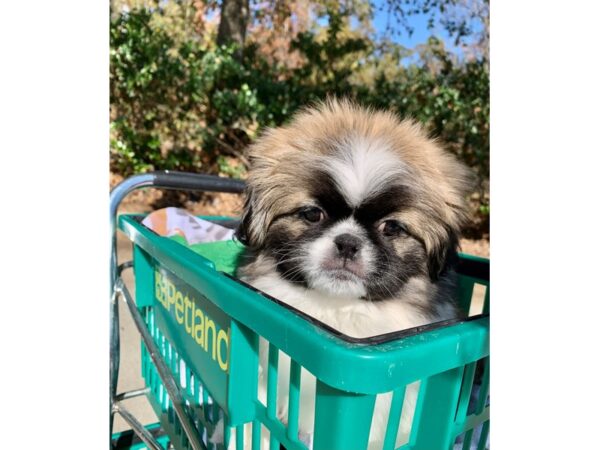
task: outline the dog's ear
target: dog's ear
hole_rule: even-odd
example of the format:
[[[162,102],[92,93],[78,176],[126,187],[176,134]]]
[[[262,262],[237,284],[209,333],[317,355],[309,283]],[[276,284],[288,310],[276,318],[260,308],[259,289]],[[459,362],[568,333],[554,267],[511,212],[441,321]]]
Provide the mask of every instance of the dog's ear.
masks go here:
[[[266,234],[270,220],[270,209],[268,204],[265,200],[265,196],[259,194],[257,188],[249,182],[245,191],[245,201],[241,221],[235,234],[236,237],[240,242],[254,250],[259,249],[264,243],[266,239]]]
[[[459,244],[458,233],[449,226],[444,226],[444,232],[439,233],[432,244],[427,248],[427,265],[429,276],[432,282],[435,282],[451,268],[455,266],[458,260],[458,248]]]
[[[241,221],[235,233],[235,238],[243,244],[247,246],[252,246],[251,243],[250,231],[253,218],[252,195],[250,186],[245,189],[245,199]]]

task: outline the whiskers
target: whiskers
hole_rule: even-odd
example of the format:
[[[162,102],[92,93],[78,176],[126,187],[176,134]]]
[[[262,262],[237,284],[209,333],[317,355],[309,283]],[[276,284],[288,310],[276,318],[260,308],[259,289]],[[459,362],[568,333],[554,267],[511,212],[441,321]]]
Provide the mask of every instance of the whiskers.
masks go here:
[[[398,274],[394,263],[388,254],[384,253],[385,260],[381,262],[382,265],[374,276],[369,277],[369,283],[374,289],[370,289],[365,298],[366,301],[374,302],[393,298],[399,295],[402,287],[407,281],[405,277]],[[373,294],[373,290],[376,293],[382,292],[384,296],[377,295],[377,298]],[[385,277],[380,276],[381,273],[385,273]]]
[[[297,254],[293,253],[296,249],[289,244],[278,249],[274,249],[270,251],[271,256],[275,259],[276,264],[280,271],[280,275],[284,278],[294,281],[304,281],[304,267],[306,264],[306,257],[303,253]]]

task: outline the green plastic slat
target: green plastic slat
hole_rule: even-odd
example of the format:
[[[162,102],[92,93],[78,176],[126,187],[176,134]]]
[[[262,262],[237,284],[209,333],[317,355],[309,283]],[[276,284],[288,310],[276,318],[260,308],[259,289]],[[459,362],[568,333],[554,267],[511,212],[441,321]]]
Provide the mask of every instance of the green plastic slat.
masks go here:
[[[458,278],[457,295],[457,303],[460,309],[466,314],[469,312],[472,299],[473,290],[474,290],[475,279],[470,277],[460,275]]]
[[[488,406],[479,414],[472,414],[467,417],[464,424],[463,430],[475,429],[481,424],[488,420],[490,410]]]
[[[476,361],[465,366],[464,375],[463,380],[455,422],[456,422],[457,426],[461,426],[464,422],[466,417],[467,411],[472,389],[476,366]]]
[[[489,284],[486,288],[486,291],[484,301],[483,313],[485,314],[489,314],[490,310],[490,289]]]
[[[135,266],[135,298],[137,309],[143,309],[146,307],[153,306],[154,302],[154,283],[148,281],[154,278],[153,269],[154,262],[152,257],[145,251],[135,244],[133,247],[133,259]]]
[[[287,438],[287,428],[278,420],[270,419],[267,414],[267,409],[262,404],[258,404],[256,412],[257,420],[263,424],[269,432],[270,437],[269,441],[273,436],[277,445],[281,444],[286,450],[307,450],[306,446],[300,441],[293,441]],[[280,447],[274,447],[277,449]]]
[[[477,449],[478,450],[485,450],[488,436],[489,432],[489,424],[490,426],[489,420],[485,422],[484,421],[482,428]]]
[[[186,392],[188,396],[192,396],[191,379],[191,372],[189,367],[186,363],[185,366],[185,380]]]
[[[270,437],[270,449],[279,449],[281,444],[279,440],[275,437],[273,432],[271,432]]]
[[[193,377],[192,390],[193,388],[192,394],[194,401],[196,405],[200,406],[201,403],[200,398],[200,389],[198,377],[194,375]]]
[[[424,403],[424,397],[425,396],[421,395],[423,391],[423,387],[426,383],[426,380],[419,380],[418,388],[417,397],[415,408],[413,414],[413,418],[410,431],[408,442],[406,448],[413,448],[410,446],[414,445],[415,441],[417,437],[417,432],[421,419]]]
[[[261,430],[262,424],[258,421],[253,419],[252,424],[252,450],[260,450],[261,434]]]
[[[277,394],[278,370],[279,350],[271,343],[269,342],[268,359],[267,397],[267,414],[270,420],[277,420],[276,414],[277,408]],[[274,435],[274,433],[270,433],[270,448],[274,449],[279,448],[279,442]]]
[[[301,366],[295,361],[291,359],[290,372],[289,397],[288,410],[288,438],[293,441],[298,441],[298,425],[300,396],[301,376]]]
[[[204,414],[204,418],[206,422],[206,423],[210,423],[209,412],[209,396],[207,391],[203,385],[202,388],[202,402]]]
[[[473,431],[473,429],[469,429],[465,434],[463,443],[462,450],[470,450],[471,446]]]
[[[372,416],[376,399],[376,395],[362,395],[341,391],[318,381],[316,392],[316,407],[314,441],[313,450],[335,450],[362,449],[367,447]]]
[[[236,449],[239,450],[244,450],[244,425],[238,425],[236,428]]]
[[[383,446],[383,450],[394,450],[396,439],[398,432],[405,395],[406,389],[405,386],[394,391],[390,408],[387,427]]]
[[[484,371],[482,379],[482,384],[479,391],[479,395],[474,415],[480,415],[484,410],[487,397],[489,390],[489,357],[484,359]],[[463,450],[470,450],[474,429],[472,428],[465,433],[465,438],[463,444]],[[484,423],[489,425],[489,420]]]
[[[489,375],[490,361],[488,356],[484,360],[484,369],[482,379],[482,384],[480,388],[477,405],[476,407],[475,414],[480,414],[483,410],[485,408],[487,397],[489,393],[489,387],[490,373]]]
[[[231,428],[225,425],[224,426],[223,430],[224,432],[224,446],[226,449],[230,447],[231,435]]]
[[[278,366],[279,354],[279,350],[271,343],[269,343],[268,350],[267,394],[267,414],[270,419],[276,419],[277,399]]]
[[[146,375],[148,371],[147,362],[148,357],[149,359],[149,355],[147,355],[147,351],[144,345],[141,345],[141,372],[143,377],[146,378]]]
[[[177,355],[175,350],[173,346],[169,345],[169,365],[171,370],[173,374],[174,380],[178,381],[177,374],[178,376],[177,365]]]
[[[414,446],[413,450],[447,449],[454,440],[454,422],[463,374],[463,366],[433,376],[428,378],[421,387],[423,399],[423,404]],[[430,432],[436,430],[435,434]]]

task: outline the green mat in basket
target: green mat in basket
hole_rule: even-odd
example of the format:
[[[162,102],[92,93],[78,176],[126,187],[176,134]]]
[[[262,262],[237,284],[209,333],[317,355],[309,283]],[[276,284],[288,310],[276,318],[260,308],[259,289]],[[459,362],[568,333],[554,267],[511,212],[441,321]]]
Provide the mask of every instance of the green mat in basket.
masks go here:
[[[230,275],[234,275],[237,268],[237,264],[238,256],[244,251],[245,246],[239,242],[234,240],[220,241],[207,243],[189,244],[183,236],[176,235],[169,237],[172,239],[213,262],[217,271],[221,271]]]

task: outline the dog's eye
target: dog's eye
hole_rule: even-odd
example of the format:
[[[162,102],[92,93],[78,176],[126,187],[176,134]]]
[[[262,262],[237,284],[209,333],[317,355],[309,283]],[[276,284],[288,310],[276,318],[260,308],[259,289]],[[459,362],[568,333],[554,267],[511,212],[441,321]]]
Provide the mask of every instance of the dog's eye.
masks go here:
[[[388,236],[395,236],[406,230],[402,223],[396,220],[387,220],[379,224],[378,229],[383,235]]]
[[[305,209],[304,209],[299,212],[300,217],[309,222],[313,223],[317,223],[324,219],[324,213],[320,208],[316,207],[310,207]]]

